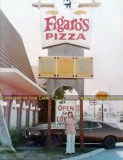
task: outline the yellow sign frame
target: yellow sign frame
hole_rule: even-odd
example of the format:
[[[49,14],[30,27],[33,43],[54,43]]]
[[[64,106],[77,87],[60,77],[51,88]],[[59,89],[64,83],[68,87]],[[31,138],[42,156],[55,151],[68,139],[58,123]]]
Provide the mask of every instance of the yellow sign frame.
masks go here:
[[[43,77],[55,77],[56,75],[56,57],[39,57],[39,78],[40,76]]]
[[[82,57],[80,58],[76,58],[75,65],[75,71],[76,75],[74,76],[79,77],[92,77],[93,73],[93,66],[92,68],[93,64],[93,58],[90,58]]]
[[[80,78],[92,78],[93,76],[93,58],[87,57],[54,57],[50,56],[48,57],[39,57],[39,78],[75,78],[73,79]]]
[[[67,77],[71,78],[74,77],[74,58],[73,57],[67,58],[69,57],[65,58],[67,57],[61,57],[57,58],[57,76],[60,77],[64,77],[62,78]]]

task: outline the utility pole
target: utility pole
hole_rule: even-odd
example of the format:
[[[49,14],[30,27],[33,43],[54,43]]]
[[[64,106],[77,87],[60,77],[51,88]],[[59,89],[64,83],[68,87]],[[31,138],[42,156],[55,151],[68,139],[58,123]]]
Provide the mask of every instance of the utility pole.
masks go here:
[[[52,100],[50,100],[52,99],[48,100],[48,123],[47,136],[47,147],[49,147],[50,149],[51,145],[51,118],[52,104]]]
[[[84,146],[84,128],[83,115],[83,100],[80,100],[80,148],[83,148]]]
[[[111,100],[109,98],[109,121],[111,124]],[[111,89],[109,84],[109,96],[111,96]]]
[[[102,121],[104,121],[104,111],[103,102],[102,105]]]

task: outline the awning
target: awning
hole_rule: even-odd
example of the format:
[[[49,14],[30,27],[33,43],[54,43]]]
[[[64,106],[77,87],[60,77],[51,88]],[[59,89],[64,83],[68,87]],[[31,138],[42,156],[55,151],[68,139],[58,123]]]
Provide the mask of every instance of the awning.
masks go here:
[[[8,94],[17,95],[33,95],[37,96],[41,95],[40,96],[44,95],[44,97],[47,93],[46,91],[41,88],[35,83],[26,76],[21,72],[18,69],[14,68],[0,68],[0,93],[1,93],[5,95],[10,95]]]

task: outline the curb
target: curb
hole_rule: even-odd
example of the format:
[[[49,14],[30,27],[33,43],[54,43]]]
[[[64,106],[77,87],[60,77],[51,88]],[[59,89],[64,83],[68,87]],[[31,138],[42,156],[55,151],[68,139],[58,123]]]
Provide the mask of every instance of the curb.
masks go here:
[[[94,151],[88,152],[90,153],[85,153],[85,154],[73,157],[69,158],[61,159],[64,160],[81,160],[87,158],[92,157],[96,155],[105,151],[107,149],[101,148],[103,149],[98,149]]]
[[[16,152],[14,148],[12,147],[13,148],[8,148],[0,147],[0,152],[3,151],[1,152],[6,151]]]

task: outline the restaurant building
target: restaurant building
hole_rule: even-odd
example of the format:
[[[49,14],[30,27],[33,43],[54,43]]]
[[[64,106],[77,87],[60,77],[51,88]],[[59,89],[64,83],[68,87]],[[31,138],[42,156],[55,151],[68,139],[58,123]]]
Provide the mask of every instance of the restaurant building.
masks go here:
[[[26,51],[21,37],[19,34],[9,21],[0,8],[0,90],[1,98],[0,102],[2,107],[4,116],[5,118],[6,124],[10,127],[20,128],[26,126],[31,126],[37,123],[38,123],[38,115],[40,108],[38,101],[35,97],[42,96],[46,95],[46,91],[45,91],[36,84],[36,81],[32,71]],[[30,98],[28,98],[33,96],[34,98],[30,100]],[[11,97],[16,97],[15,99]],[[26,97],[24,98],[22,100],[22,97]]]

